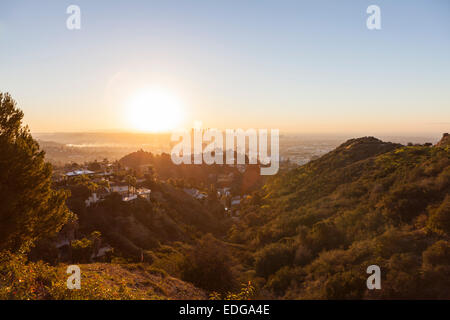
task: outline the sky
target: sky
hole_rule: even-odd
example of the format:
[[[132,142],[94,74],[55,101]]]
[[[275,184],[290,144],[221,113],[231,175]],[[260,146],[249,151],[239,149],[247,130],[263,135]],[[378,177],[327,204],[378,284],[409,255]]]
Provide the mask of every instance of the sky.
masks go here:
[[[140,92],[149,88],[161,88],[181,102],[183,115],[178,126],[192,127],[195,121],[201,121],[204,127],[225,128],[276,128],[286,132],[310,133],[401,134],[417,134],[439,135],[450,130],[450,1],[446,0],[345,0],[287,1],[245,0],[207,1],[203,0],[125,1],[59,0],[49,1],[1,0],[0,5],[0,91],[11,94],[25,114],[25,121],[33,132],[128,131],[139,130],[129,121],[132,111],[129,101]],[[78,5],[81,10],[81,30],[69,30],[66,26],[68,5]],[[381,30],[369,30],[366,26],[368,5],[378,5],[381,10]]]

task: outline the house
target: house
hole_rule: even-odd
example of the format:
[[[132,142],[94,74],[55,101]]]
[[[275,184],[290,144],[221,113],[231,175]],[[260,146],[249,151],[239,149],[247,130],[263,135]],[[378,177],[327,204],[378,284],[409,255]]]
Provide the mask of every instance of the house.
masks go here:
[[[232,206],[236,206],[240,205],[241,200],[240,196],[236,196],[232,198],[231,201],[231,206],[234,207]]]
[[[113,172],[109,172],[105,171],[103,172],[96,172],[95,175],[100,178],[101,177],[109,177],[113,175]]]
[[[199,193],[196,197],[196,199],[201,200],[207,198],[207,195],[203,193]]]
[[[134,194],[134,195],[127,196],[123,196],[122,199],[122,201],[127,202],[135,200],[139,197],[138,196]]]
[[[195,198],[199,200],[201,200],[207,197],[207,195],[203,193],[202,193],[197,189],[192,189],[194,188],[189,189],[187,188],[183,188],[184,192]]]
[[[127,202],[135,200],[138,198],[142,198],[147,200],[150,201],[150,198],[151,190],[146,188],[139,188],[129,195],[127,194],[128,195],[123,194],[122,199],[122,201]]]
[[[97,253],[93,252],[91,256],[91,260],[95,260],[103,257],[113,250],[113,249],[110,245],[106,245],[106,246],[99,248]]]
[[[219,174],[217,179],[217,183],[223,185],[228,185],[232,183],[233,182],[234,174],[232,173],[228,173],[230,174]]]
[[[104,200],[105,197],[111,193],[110,188],[104,187],[100,187],[93,193],[92,194],[89,198],[85,200],[86,207],[88,207],[97,202]]]
[[[91,175],[95,173],[96,172],[88,170],[82,169],[81,170],[77,170],[69,172],[68,172],[64,175],[67,177],[73,177],[83,175]]]
[[[218,196],[219,198],[223,196],[228,196],[232,193],[229,192],[231,192],[231,188],[229,187],[223,187],[225,188],[221,188],[217,189]]]
[[[101,200],[100,197],[97,196],[97,193],[93,193],[86,201],[85,199],[85,203],[86,207],[89,207],[91,204],[96,203]]]
[[[130,188],[126,185],[115,185],[110,187],[110,191],[111,193],[114,192],[118,193],[122,195],[128,195],[129,189]]]
[[[140,188],[136,190],[137,195],[140,197],[145,199],[149,201],[150,199],[151,190],[146,188]]]

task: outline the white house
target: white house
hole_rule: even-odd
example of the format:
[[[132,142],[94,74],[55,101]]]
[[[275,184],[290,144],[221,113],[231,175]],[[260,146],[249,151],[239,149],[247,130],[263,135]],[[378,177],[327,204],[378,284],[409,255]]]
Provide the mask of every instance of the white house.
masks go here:
[[[137,199],[138,196],[136,195],[132,195],[128,196],[124,196],[122,197],[122,201],[127,202]]]
[[[115,185],[110,187],[110,192],[115,192],[121,194],[121,195],[128,194],[129,188],[128,190],[128,186],[124,185]]]
[[[95,172],[89,170],[85,170],[83,169],[81,170],[77,170],[69,172],[66,173],[65,176],[70,177],[78,176],[83,175],[91,175],[95,173]]]
[[[231,200],[231,206],[238,206],[240,204],[241,200],[239,196],[235,196],[237,197],[233,197]]]
[[[195,198],[199,200],[201,200],[207,197],[207,195],[203,193],[202,193],[197,189],[192,189],[194,188],[189,189],[187,188],[183,188],[184,192]]]
[[[146,200],[150,200],[150,198],[151,190],[146,188],[139,188],[136,192],[138,196],[139,196],[146,199]]]
[[[97,195],[97,193],[93,193],[87,200],[85,200],[86,207],[90,206],[92,204],[97,202],[101,200]]]

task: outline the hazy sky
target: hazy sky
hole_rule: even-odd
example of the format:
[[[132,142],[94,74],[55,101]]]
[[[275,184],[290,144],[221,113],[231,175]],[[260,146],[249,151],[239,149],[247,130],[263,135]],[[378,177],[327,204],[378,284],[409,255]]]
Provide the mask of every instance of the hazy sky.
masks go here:
[[[233,128],[278,128],[285,131],[371,134],[390,133],[439,134],[450,129],[450,1],[446,0],[294,1],[233,0],[211,1],[129,1],[74,0],[70,1],[16,1],[1,0],[0,5],[0,91],[9,91],[24,111],[26,121],[34,132],[51,131],[134,130],[126,120],[127,102],[141,88],[149,86],[162,87],[176,95],[183,103],[185,112],[184,125],[191,126],[195,120],[201,120],[206,127]],[[381,7],[381,30],[368,30],[366,26],[367,8],[371,3]],[[66,29],[67,7],[76,3],[81,9],[81,30]]]

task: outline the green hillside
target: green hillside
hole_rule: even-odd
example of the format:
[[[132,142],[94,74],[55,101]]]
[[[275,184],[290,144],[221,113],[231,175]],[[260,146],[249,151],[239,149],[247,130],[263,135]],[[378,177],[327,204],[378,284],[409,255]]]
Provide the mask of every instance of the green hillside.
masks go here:
[[[437,146],[405,146],[383,142],[371,136],[348,141],[324,156],[303,166],[280,174],[269,181],[253,201],[249,201],[242,211],[241,220],[229,233],[230,241],[247,245],[254,252],[251,259],[242,260],[248,271],[263,287],[263,295],[284,298],[450,298],[450,194],[450,147],[445,137]],[[366,287],[366,268],[373,264],[380,265],[382,272],[382,290],[369,291]]]

